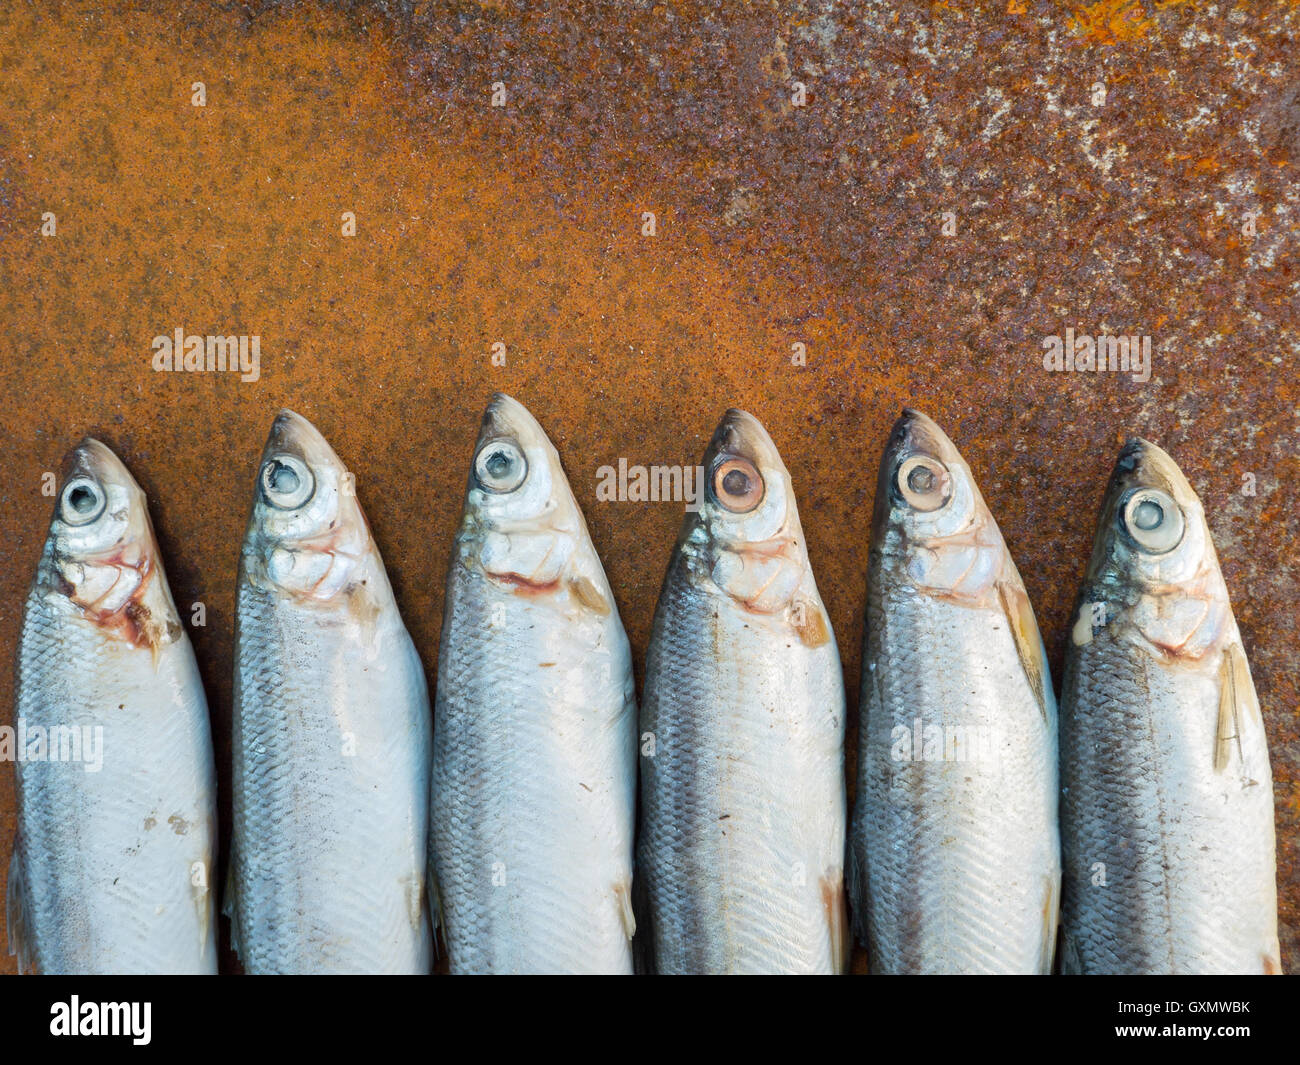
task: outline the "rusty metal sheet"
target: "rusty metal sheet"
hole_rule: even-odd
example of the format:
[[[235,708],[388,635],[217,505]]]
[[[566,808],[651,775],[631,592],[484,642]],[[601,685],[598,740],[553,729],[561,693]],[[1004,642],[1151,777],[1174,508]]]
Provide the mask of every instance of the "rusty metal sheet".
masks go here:
[[[1297,671],[1297,414],[1300,79],[1295,2],[1198,5],[1177,0],[716,4],[586,3],[23,3],[0,9],[0,440],[2,459],[0,649],[9,661],[51,507],[40,478],[86,432],[117,448],[148,493],[177,602],[206,604],[207,624],[192,633],[211,701],[228,841],[232,613],[236,562],[262,439],[277,408],[290,405],[316,422],[351,466],[406,617],[433,680],[444,570],[480,409],[497,388],[523,399],[555,438],[617,594],[639,662],[680,513],[673,503],[598,502],[596,471],[605,464],[692,464],[726,406],[744,406],[766,422],[794,474],[812,557],[841,646],[855,714],[868,525],[878,452],[900,405],[918,405],[944,424],[979,476],[1036,603],[1058,680],[1069,615],[1107,473],[1121,439],[1136,432],[1163,444],[1181,463],[1206,504],[1267,720],[1275,774],[1284,965],[1300,958],[1300,675]],[[260,337],[259,376],[153,371],[152,339],[176,330]],[[1152,337],[1151,375],[1045,371],[1043,339],[1066,331]],[[0,847],[12,841],[13,776],[0,772]],[[0,672],[2,719],[12,715],[12,673]]]

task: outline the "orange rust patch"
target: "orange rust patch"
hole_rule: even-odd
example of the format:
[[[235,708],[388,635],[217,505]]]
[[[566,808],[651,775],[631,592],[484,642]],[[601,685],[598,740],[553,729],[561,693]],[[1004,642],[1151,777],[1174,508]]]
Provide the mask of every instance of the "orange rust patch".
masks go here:
[[[1086,43],[1104,45],[1114,45],[1141,40],[1157,23],[1147,17],[1139,0],[1099,0],[1076,12],[1068,23],[1071,30]]]

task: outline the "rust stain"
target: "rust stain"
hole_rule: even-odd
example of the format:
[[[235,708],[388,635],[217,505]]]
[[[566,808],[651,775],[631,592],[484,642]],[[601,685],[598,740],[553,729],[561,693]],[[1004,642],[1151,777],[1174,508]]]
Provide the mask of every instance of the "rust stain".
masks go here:
[[[1142,3],[1137,0],[1099,0],[1078,10],[1070,21],[1070,28],[1087,44],[1112,45],[1141,40],[1155,27],[1155,21],[1147,17]]]
[[[87,432],[111,444],[147,492],[166,572],[182,619],[202,600],[208,624],[190,629],[211,703],[220,778],[222,861],[228,850],[232,623],[238,555],[266,425],[286,405],[312,419],[348,465],[431,682],[435,681],[443,581],[483,406],[500,389],[526,402],[556,442],[602,558],[640,670],[659,586],[682,517],[679,505],[596,502],[596,470],[609,463],[694,465],[723,410],[744,406],[767,425],[793,477],[815,573],[845,662],[852,758],[874,466],[901,406],[920,406],[960,442],[1023,575],[1057,674],[1116,438],[1145,435],[1172,452],[1205,501],[1270,736],[1277,795],[1282,963],[1300,959],[1300,681],[1296,666],[1300,471],[1294,355],[1300,349],[1293,170],[1300,157],[1300,81],[1289,48],[1300,26],[1294,3],[1235,22],[1188,4],[988,2],[953,8],[920,0],[852,8],[494,2],[401,6],[175,2],[106,5],[73,1],[0,9],[0,324],[10,349],[0,364],[7,562],[0,570],[0,657],[12,662],[24,597],[49,521],[39,479]],[[1154,335],[1153,379],[1044,372],[1041,340],[1065,330]],[[151,339],[175,331],[261,336],[261,378],[151,370]],[[0,771],[0,848],[12,842],[13,777]],[[0,720],[12,713],[12,674],[0,670]]]

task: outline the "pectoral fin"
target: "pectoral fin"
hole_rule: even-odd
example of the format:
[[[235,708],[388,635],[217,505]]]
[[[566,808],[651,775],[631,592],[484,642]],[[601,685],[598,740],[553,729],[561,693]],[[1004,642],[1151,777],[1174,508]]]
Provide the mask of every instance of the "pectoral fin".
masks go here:
[[[441,907],[440,891],[434,868],[434,860],[431,842],[428,851],[425,885],[432,925],[432,948],[433,958],[435,962],[440,959],[439,940],[439,929],[445,929]]]
[[[818,603],[801,599],[792,603],[789,612],[790,623],[805,646],[812,648],[823,646],[831,640],[830,628],[822,609]]]
[[[608,616],[611,612],[611,605],[595,582],[587,576],[579,576],[570,580],[569,587],[576,600],[588,609],[600,616]]]
[[[1035,693],[1044,722],[1050,721],[1048,706],[1051,699],[1050,680],[1044,654],[1042,640],[1028,596],[1021,585],[1007,581],[1000,581],[997,586],[1001,605],[1016,647],[1017,653],[1030,685],[1031,690]]]
[[[196,910],[199,926],[199,951],[202,955],[208,949],[209,939],[212,933],[213,903],[209,879],[211,867],[211,861],[200,860],[191,863],[189,870],[189,879],[192,897]]]
[[[227,872],[222,898],[222,913],[229,918],[231,947],[235,954],[242,958],[239,936],[239,918],[236,888],[236,877],[237,853],[233,846],[228,859]]]
[[[617,901],[620,908],[620,916],[624,932],[629,942],[633,939],[636,928],[636,922],[632,902],[630,878],[615,885],[614,890]]]
[[[1230,643],[1221,657],[1217,736],[1214,760],[1214,771],[1220,772],[1226,769],[1235,751],[1239,761],[1244,761],[1241,736],[1242,714],[1249,712],[1259,715],[1259,709],[1244,652],[1238,643]]]
[[[822,897],[830,938],[833,971],[837,974],[844,974],[847,970],[851,943],[845,899],[843,870],[834,869],[819,879]]]
[[[1041,949],[1039,974],[1048,975],[1052,974],[1057,945],[1059,916],[1059,881],[1056,875],[1045,877],[1045,887],[1043,913],[1043,934]]]
[[[16,955],[19,973],[29,973],[34,971],[31,953],[25,897],[25,882],[19,857],[20,848],[16,840],[9,867],[6,898],[6,918],[8,933],[8,950],[11,955]]]

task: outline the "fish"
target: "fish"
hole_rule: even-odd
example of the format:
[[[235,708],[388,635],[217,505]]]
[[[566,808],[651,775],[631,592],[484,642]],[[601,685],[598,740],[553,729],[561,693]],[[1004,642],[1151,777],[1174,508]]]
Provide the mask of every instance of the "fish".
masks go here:
[[[635,922],[631,902],[636,769],[636,703],[630,646],[609,584],[554,445],[529,411],[510,396],[495,394],[483,415],[447,575],[436,690],[431,822],[433,862],[450,971],[454,974],[631,974]]]
[[[17,776],[18,832],[9,872],[6,906],[10,953],[17,955],[19,971],[46,974],[216,974],[213,877],[216,845],[216,779],[208,707],[193,648],[177,613],[142,490],[109,446],[87,437],[63,461],[53,518],[24,611],[17,666],[15,731],[0,738],[5,757],[14,759]]]
[[[856,795],[851,830],[850,884],[856,931],[866,946],[872,974],[1047,974],[1052,970],[1057,931],[1060,878],[1057,753],[1058,717],[1044,646],[1024,584],[968,465],[941,427],[919,411],[906,408],[892,429],[879,468],[869,550]]]
[[[704,455],[705,490],[687,511],[657,602],[647,659],[639,731],[642,812],[637,865],[639,907],[649,916],[643,967],[665,974],[840,974],[846,966],[849,947],[843,879],[845,849],[844,686],[836,639],[814,578],[789,473],[765,428],[748,412],[732,409],[723,416]]]
[[[1273,791],[1264,720],[1202,503],[1173,459],[1153,443],[1134,437],[1122,448],[1107,488],[1066,651],[1062,698],[1062,828],[1064,855],[1062,969],[1073,974],[1279,974]]]
[[[433,949],[427,854],[431,716],[423,666],[401,617],[384,564],[357,496],[355,479],[317,429],[302,416],[285,409],[274,420],[262,455],[239,569],[235,637],[233,751],[233,836],[225,901],[234,947],[247,973],[304,974],[418,974],[430,972]]]

